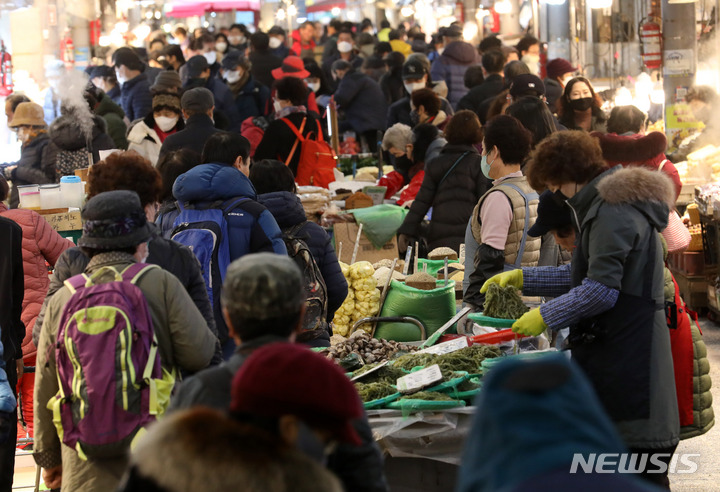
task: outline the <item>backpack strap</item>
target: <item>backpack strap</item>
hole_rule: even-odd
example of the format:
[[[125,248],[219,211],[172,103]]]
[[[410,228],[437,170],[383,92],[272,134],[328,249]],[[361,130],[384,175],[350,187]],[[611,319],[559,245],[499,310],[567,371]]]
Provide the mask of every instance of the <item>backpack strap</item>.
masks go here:
[[[297,138],[285,163],[286,166],[288,166],[293,157],[299,143],[306,141],[302,134],[307,120],[306,116],[302,122],[300,129],[298,130],[290,120],[286,118],[282,118],[281,121],[285,122],[291,130],[295,134]]]
[[[153,265],[142,263],[134,263],[124,269],[121,275],[124,281],[128,281],[135,285],[143,274],[152,269],[159,268],[157,265]]]
[[[74,294],[78,291],[86,287],[86,283],[88,282],[89,278],[86,274],[82,273],[74,276],[64,281],[64,285],[68,288],[71,293]]]
[[[228,200],[219,204],[219,208],[222,210],[224,215],[235,209],[236,207],[242,203],[251,200],[247,197],[236,197]]]
[[[298,234],[308,221],[306,220],[292,227],[285,229],[283,232],[287,238],[292,239],[301,239]]]
[[[468,155],[471,151],[467,151],[461,155],[455,162],[452,166],[445,174],[438,184],[437,187],[438,189],[448,177],[451,173],[464,157]]]

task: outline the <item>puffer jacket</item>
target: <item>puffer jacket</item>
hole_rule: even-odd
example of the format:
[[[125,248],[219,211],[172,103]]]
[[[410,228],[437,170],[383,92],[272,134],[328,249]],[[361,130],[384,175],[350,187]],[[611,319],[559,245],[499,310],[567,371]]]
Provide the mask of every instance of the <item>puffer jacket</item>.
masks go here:
[[[150,83],[145,73],[141,74],[130,80],[122,84],[121,93],[121,104],[127,118],[131,121],[143,118],[152,111],[152,95],[150,89]]]
[[[23,266],[25,294],[23,299],[22,320],[25,325],[26,335],[22,343],[23,357],[26,366],[34,366],[36,347],[32,339],[33,328],[47,293],[50,282],[46,265],[46,261],[53,267],[63,251],[74,246],[72,241],[62,238],[50,225],[44,218],[34,211],[21,209],[8,210],[4,204],[0,203],[0,215],[16,222],[21,226],[23,233]]]
[[[691,323],[694,362],[693,367],[693,404],[692,411],[693,419],[691,424],[681,426],[680,439],[688,439],[707,433],[714,425],[714,415],[712,394],[711,390],[712,382],[710,375],[710,366],[707,348],[696,320],[693,319]]]
[[[57,119],[50,125],[48,133],[53,145],[57,150],[57,160],[56,164],[57,180],[64,175],[72,175],[75,169],[88,167],[86,152],[87,146],[86,131],[83,127],[83,121],[87,121],[92,124],[91,135],[91,145],[94,164],[100,160],[99,151],[113,149],[115,145],[113,141],[107,133],[107,125],[102,117],[95,115],[79,115],[77,111],[72,110]],[[76,162],[69,156],[83,150],[82,159]],[[89,116],[92,120],[88,121]]]
[[[17,208],[19,204],[18,186],[33,184],[47,184],[57,182],[55,167],[57,150],[51,143],[47,133],[43,132],[38,135],[22,147],[20,160],[15,163],[17,167],[11,171],[10,176],[5,176],[11,180],[13,185],[10,193],[9,202],[11,208]]]
[[[384,130],[386,111],[386,106],[383,93],[378,83],[365,74],[351,70],[341,80],[333,97],[339,108],[345,114],[345,120],[352,130],[359,134],[372,130]]]
[[[432,217],[426,239],[430,250],[440,247],[449,247],[456,251],[464,241],[467,224],[474,208],[478,201],[492,186],[491,181],[483,176],[481,170],[481,157],[475,146],[447,144],[436,158],[426,164],[423,183],[398,233],[416,238],[420,237],[420,224],[432,206]],[[453,170],[447,174],[459,158],[460,160]]]
[[[328,300],[328,323],[333,319],[335,311],[341,306],[347,295],[348,289],[347,282],[341,271],[334,248],[328,235],[323,228],[316,224],[307,220],[303,206],[298,196],[289,192],[276,192],[259,195],[258,202],[265,206],[273,215],[279,226],[283,231],[304,223],[297,233],[306,243],[321,272],[327,288]]]
[[[239,116],[240,121],[243,122],[248,118],[262,116],[267,105],[270,95],[270,91],[267,87],[260,83],[251,75],[250,75],[246,83],[240,87],[236,86],[239,84],[229,86],[235,98],[235,103]]]
[[[459,102],[469,91],[464,82],[464,76],[469,66],[479,63],[479,55],[475,48],[469,43],[462,41],[455,41],[448,44],[445,48],[441,56],[432,64],[431,71],[431,76],[434,81],[442,80],[446,82],[449,90],[447,98],[451,104],[453,108],[456,108]]]
[[[150,241],[147,263],[157,265],[174,275],[181,283],[202,315],[211,331],[218,336],[211,303],[208,298],[207,292],[198,261],[192,252],[186,247],[176,242],[157,237]],[[79,247],[73,247],[63,252],[58,259],[49,284],[49,288],[32,333],[33,341],[37,346],[49,299],[63,286],[65,280],[84,272],[90,260]],[[222,361],[220,346],[218,341],[211,365],[217,364]]]
[[[98,106],[94,109],[95,114],[101,117],[105,120],[107,127],[107,133],[114,142],[115,148],[123,150],[128,148],[128,142],[126,137],[127,127],[124,121],[125,114],[121,107],[110,98],[107,94],[100,92],[100,96]]]
[[[131,127],[127,137],[128,143],[128,150],[134,150],[147,159],[155,166],[157,164],[161,148],[163,143],[155,128],[154,114],[150,113],[142,120],[136,121]],[[174,128],[170,134],[173,134],[184,129],[185,125],[183,119],[179,118]]]

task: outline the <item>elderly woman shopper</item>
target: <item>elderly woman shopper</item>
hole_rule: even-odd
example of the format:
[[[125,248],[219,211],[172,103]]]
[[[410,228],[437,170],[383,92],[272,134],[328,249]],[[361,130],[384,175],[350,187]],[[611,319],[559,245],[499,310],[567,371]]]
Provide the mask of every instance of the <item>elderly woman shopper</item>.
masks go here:
[[[152,111],[144,119],[136,121],[129,131],[128,136],[129,145],[128,150],[134,150],[154,165],[157,165],[161,147],[167,137],[185,128],[185,124],[181,112],[180,96],[173,93],[160,93],[153,96],[152,103]]]
[[[422,238],[426,241],[429,250],[441,247],[449,247],[458,252],[460,244],[464,242],[465,230],[473,209],[479,200],[491,186],[490,180],[484,177],[481,171],[481,156],[475,146],[482,141],[482,131],[477,117],[473,112],[465,110],[455,114],[446,128],[445,137],[448,142],[437,157],[426,166],[424,179],[420,190],[399,230],[399,251],[405,251],[408,245]],[[433,210],[427,233],[422,231],[422,223],[431,206]]]
[[[484,129],[482,172],[485,177],[493,180],[493,186],[478,202],[469,221],[469,228],[478,246],[472,259],[472,268],[465,271],[470,278],[462,300],[480,312],[484,303],[484,296],[479,290],[489,278],[505,270],[536,266],[540,257],[541,237],[528,237],[528,232],[537,219],[538,194],[531,188],[521,170],[521,165],[530,151],[532,136],[516,118],[501,114],[489,121]]]
[[[579,238],[571,267],[549,268],[524,268],[493,277],[482,289],[493,283],[521,288],[526,296],[558,296],[523,316],[513,324],[513,331],[528,335],[538,335],[547,329],[556,330],[570,326],[569,340],[573,359],[584,369],[606,410],[631,451],[644,456],[651,463],[669,463],[678,443],[679,417],[673,378],[673,365],[664,304],[663,252],[659,232],[666,227],[670,208],[674,202],[672,183],[665,175],[641,168],[613,168],[607,171],[598,142],[585,132],[559,132],[550,136],[536,148],[526,169],[529,181],[536,189],[546,187],[554,193],[556,199],[570,207]],[[667,473],[647,473],[654,468],[649,465],[641,478],[669,487]]]

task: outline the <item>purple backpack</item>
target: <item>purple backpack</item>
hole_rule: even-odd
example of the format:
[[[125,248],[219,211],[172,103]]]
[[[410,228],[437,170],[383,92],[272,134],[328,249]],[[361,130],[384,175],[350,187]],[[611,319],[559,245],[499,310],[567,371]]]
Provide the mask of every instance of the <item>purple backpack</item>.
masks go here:
[[[144,273],[158,266],[137,263],[130,266],[121,273],[111,267],[102,268],[89,277],[83,274],[72,277],[64,283],[73,294],[64,307],[55,347],[59,392],[47,405],[53,412],[53,419],[63,443],[76,450],[81,459],[118,457],[126,454],[135,439],[144,433],[144,428],[164,412],[174,380],[174,376],[162,370],[158,350],[158,345],[145,296],[135,284]],[[109,272],[115,275],[115,281],[96,284],[95,279]]]

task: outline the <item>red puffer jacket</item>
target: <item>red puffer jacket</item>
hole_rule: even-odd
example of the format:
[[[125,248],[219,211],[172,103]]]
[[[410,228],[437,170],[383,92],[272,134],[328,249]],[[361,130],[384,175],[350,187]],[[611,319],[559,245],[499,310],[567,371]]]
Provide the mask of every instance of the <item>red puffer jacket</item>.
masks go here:
[[[61,237],[42,216],[31,210],[16,209],[8,210],[4,204],[0,203],[0,215],[12,220],[20,225],[23,232],[22,245],[24,280],[25,289],[22,310],[22,320],[27,331],[22,345],[24,365],[33,366],[37,349],[32,341],[32,330],[46,295],[49,285],[48,271],[45,262],[53,266],[62,252],[75,245],[70,241]]]

